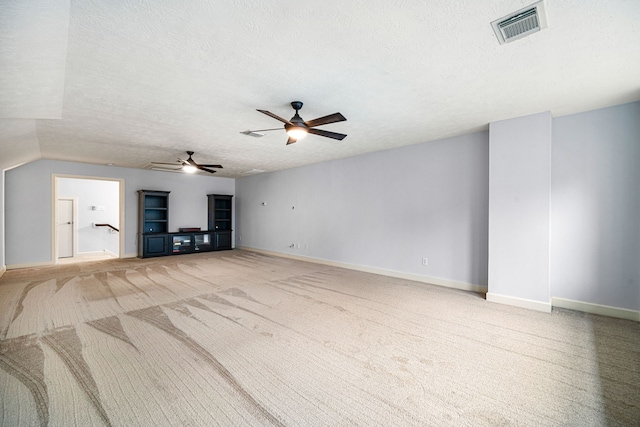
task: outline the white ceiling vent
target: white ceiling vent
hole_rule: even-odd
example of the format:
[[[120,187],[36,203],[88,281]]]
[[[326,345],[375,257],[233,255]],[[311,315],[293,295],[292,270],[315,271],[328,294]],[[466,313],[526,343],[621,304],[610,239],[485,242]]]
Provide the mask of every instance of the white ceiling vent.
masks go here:
[[[547,20],[543,0],[533,4],[492,22],[491,24],[500,44],[502,44],[517,40],[547,27]]]

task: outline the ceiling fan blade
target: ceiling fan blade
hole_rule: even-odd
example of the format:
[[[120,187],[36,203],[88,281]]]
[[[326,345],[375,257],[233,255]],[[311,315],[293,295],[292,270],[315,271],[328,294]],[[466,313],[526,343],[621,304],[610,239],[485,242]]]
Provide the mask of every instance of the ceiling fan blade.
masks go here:
[[[308,133],[317,135],[334,139],[340,140],[344,139],[347,135],[328,131],[310,128],[309,130],[308,128]]]
[[[212,173],[216,173],[216,171],[205,167],[199,166],[198,169],[206,172]]]
[[[291,137],[289,137],[287,141],[286,145],[289,145],[294,143],[298,141],[297,140]]]
[[[268,111],[264,110],[259,110],[258,108],[257,112],[258,111],[269,116],[286,124],[292,124],[290,121],[280,117]]]
[[[329,115],[312,120],[305,122],[307,127],[314,127],[322,125],[327,124],[344,121],[348,120],[340,113],[335,113],[330,115]]]
[[[282,130],[283,128],[284,127],[280,127],[278,128],[262,129],[247,131],[246,132],[263,132],[269,131]],[[240,133],[245,133],[245,132],[242,132]],[[249,134],[247,133],[245,134]]]
[[[198,167],[216,168],[223,168],[223,166],[222,165],[206,164],[199,164]]]

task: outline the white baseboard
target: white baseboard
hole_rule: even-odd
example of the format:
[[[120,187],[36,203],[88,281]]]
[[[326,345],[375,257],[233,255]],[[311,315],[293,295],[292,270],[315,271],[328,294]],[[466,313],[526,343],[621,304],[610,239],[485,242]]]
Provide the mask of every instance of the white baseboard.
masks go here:
[[[130,254],[125,254],[120,258],[135,258],[139,255],[136,253],[128,253]]]
[[[0,267],[0,279],[6,271],[7,270],[6,266],[3,265],[1,269]]]
[[[93,257],[102,255],[109,254],[107,250],[104,250],[100,251],[96,251],[78,252],[72,257],[74,258],[78,258],[80,259],[89,257]]]
[[[556,297],[552,297],[552,306],[557,307],[606,316],[630,320],[640,322],[640,311],[633,310],[597,304],[561,298]]]
[[[547,303],[539,301],[503,295],[487,292],[486,297],[486,301],[492,302],[514,306],[538,311],[550,313],[552,307],[551,303]]]
[[[10,264],[6,266],[6,269],[9,270],[27,268],[34,268],[38,267],[51,266],[56,265],[51,261],[47,261],[45,262],[30,263],[18,264]]]
[[[409,280],[451,288],[480,293],[487,293],[487,287],[480,285],[446,279],[430,277],[396,271],[357,265],[322,259],[278,252],[248,247],[239,246],[237,249],[249,251],[303,261],[353,270]]]

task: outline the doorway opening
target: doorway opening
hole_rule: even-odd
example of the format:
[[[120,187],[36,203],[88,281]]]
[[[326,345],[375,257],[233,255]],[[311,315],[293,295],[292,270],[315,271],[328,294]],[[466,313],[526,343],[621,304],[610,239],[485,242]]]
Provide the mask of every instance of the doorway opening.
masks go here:
[[[66,264],[87,261],[94,261],[118,258],[123,258],[124,252],[124,180],[118,179],[54,174],[52,182],[53,186],[52,193],[53,220],[52,229],[52,251],[54,264]]]

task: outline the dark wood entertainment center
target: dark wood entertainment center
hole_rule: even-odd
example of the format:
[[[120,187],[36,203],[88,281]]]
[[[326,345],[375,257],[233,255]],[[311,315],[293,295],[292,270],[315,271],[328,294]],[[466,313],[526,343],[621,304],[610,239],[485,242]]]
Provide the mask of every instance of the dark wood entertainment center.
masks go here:
[[[212,194],[208,195],[208,230],[204,231],[189,229],[182,229],[178,232],[169,232],[169,191],[138,190],[139,200],[138,256],[143,258],[220,250],[232,250],[232,195],[224,195]]]

